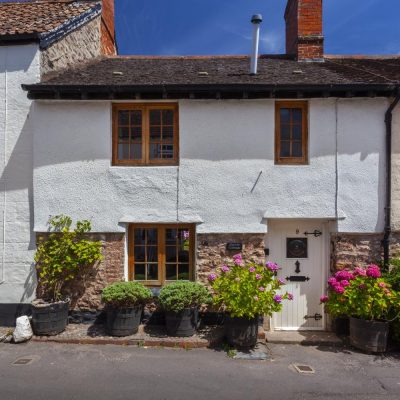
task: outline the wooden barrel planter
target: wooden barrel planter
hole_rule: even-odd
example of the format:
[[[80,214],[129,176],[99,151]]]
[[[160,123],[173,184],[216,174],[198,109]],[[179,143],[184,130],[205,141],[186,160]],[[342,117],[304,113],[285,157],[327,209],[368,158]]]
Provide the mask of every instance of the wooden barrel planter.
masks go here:
[[[381,353],[386,351],[389,333],[389,323],[381,321],[370,321],[354,318],[350,318],[350,341],[351,345],[367,353]]]
[[[245,317],[231,317],[230,315],[226,315],[225,320],[225,334],[227,341],[230,346],[241,348],[251,348],[255,346],[257,342],[258,336],[258,316],[250,319]]]
[[[69,301],[63,301],[52,303],[32,302],[32,325],[35,335],[42,336],[51,336],[56,335],[62,332],[66,329],[68,318],[69,304],[71,303]]]
[[[350,332],[350,321],[348,317],[339,317],[332,320],[332,329],[335,334],[339,336],[349,336]]]
[[[106,314],[106,330],[109,335],[114,336],[120,337],[132,335],[138,332],[139,327],[141,319],[143,307],[140,305],[128,308],[119,308],[107,307]]]
[[[198,326],[199,320],[198,314],[198,309],[193,307],[194,308],[186,308],[180,312],[166,311],[165,316],[166,328],[168,336],[183,337],[189,337],[194,335]]]

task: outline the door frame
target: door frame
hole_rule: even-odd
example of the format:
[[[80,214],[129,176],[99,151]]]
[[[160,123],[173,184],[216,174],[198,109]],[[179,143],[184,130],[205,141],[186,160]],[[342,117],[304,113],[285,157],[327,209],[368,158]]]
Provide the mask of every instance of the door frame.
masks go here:
[[[329,275],[330,269],[330,243],[331,221],[327,219],[302,218],[298,218],[288,219],[274,219],[273,222],[308,222],[313,221],[317,222],[321,225],[322,231],[322,241],[321,258],[323,263],[325,263],[325,268],[323,268],[321,276],[322,281],[320,282],[321,286],[321,295],[325,292],[326,284]],[[326,331],[328,327],[328,320],[327,315],[324,311],[322,314],[322,326],[319,328],[309,328],[289,329],[279,329],[275,328],[275,319],[274,315],[271,317],[269,319],[270,330],[279,332],[282,331]],[[267,235],[270,235],[270,229],[268,229]]]

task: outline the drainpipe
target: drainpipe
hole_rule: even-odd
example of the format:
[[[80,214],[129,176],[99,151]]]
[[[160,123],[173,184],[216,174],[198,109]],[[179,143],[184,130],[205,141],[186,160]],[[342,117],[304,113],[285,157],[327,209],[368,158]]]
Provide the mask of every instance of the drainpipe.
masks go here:
[[[384,265],[385,269],[389,269],[390,247],[391,223],[391,202],[392,180],[392,113],[393,111],[400,101],[400,88],[398,88],[397,94],[394,100],[390,105],[385,115],[386,133],[386,171],[387,175],[386,190],[385,223],[384,232],[383,244],[384,258]]]

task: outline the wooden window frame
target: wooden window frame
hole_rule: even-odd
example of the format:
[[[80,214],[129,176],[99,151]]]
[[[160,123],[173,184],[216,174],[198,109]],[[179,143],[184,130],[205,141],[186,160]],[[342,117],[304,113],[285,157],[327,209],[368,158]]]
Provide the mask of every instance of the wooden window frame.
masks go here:
[[[178,103],[116,103],[112,105],[112,166],[170,166],[179,165],[179,110]],[[143,112],[142,133],[142,160],[124,160],[118,159],[118,111],[125,110],[131,111],[134,110],[139,110]],[[174,111],[174,128],[173,147],[174,149],[173,158],[169,159],[150,159],[150,144],[149,111],[153,109],[169,109]]]
[[[140,229],[147,228],[157,229],[158,233],[157,236],[158,244],[157,242],[158,250],[158,280],[137,280],[146,286],[155,287],[163,286],[166,284],[178,281],[179,280],[166,280],[166,256],[165,233],[166,229],[185,229],[189,231],[189,281],[194,281],[195,277],[195,270],[194,266],[195,254],[195,226],[192,224],[130,224],[128,230],[128,281],[135,281],[134,272],[134,266],[135,262],[134,255],[134,229],[136,228]]]
[[[309,163],[308,156],[308,140],[309,136],[308,119],[308,101],[277,101],[275,104],[275,164],[280,165],[306,165]],[[280,137],[281,131],[280,110],[283,108],[298,108],[302,109],[302,157],[281,157],[281,141]]]

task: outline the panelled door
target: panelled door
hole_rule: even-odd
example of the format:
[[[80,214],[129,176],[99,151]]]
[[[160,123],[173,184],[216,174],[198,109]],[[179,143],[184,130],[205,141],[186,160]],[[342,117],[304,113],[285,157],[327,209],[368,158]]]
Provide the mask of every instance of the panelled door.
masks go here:
[[[292,221],[287,220],[281,221],[274,220],[269,223],[267,240],[270,250],[269,260],[277,263],[281,268],[278,273],[278,277],[284,279],[286,283],[283,289],[295,295],[293,301],[284,301],[282,312],[275,314],[272,319],[272,328],[276,330],[324,330],[324,312],[319,300],[324,291],[325,267],[325,261],[323,229],[323,224],[319,221],[315,222],[306,220]]]

